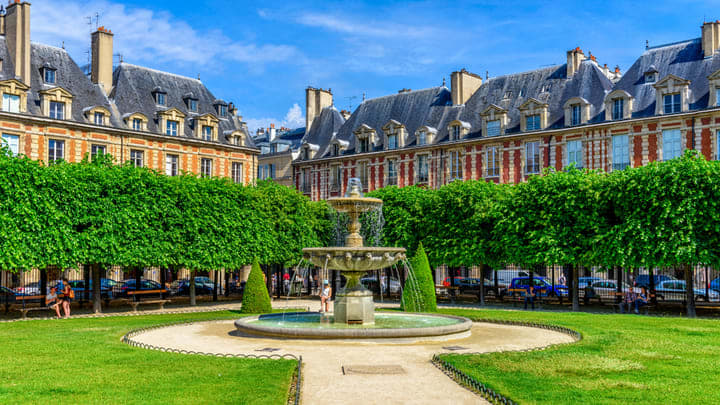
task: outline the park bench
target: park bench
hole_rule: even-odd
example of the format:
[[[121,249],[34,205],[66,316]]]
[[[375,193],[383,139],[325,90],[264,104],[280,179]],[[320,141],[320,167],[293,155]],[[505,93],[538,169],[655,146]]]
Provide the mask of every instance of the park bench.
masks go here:
[[[440,291],[443,295],[448,297],[453,305],[454,303],[458,293],[459,287],[455,286],[436,285],[435,287],[436,291]]]
[[[505,290],[509,298],[513,304],[513,307],[517,307],[517,303],[524,303],[525,299],[524,294],[527,290],[523,288],[510,288]],[[536,304],[540,304],[540,298],[539,291],[536,291]]]
[[[134,312],[137,312],[137,307],[141,304],[159,304],[161,310],[164,309],[164,305],[171,300],[162,299],[162,296],[168,292],[162,289],[155,290],[148,290],[128,291],[127,294],[133,298],[128,300],[130,305],[132,306]]]
[[[612,303],[614,313],[621,312],[620,305],[626,293],[624,292],[613,292],[609,294],[616,297],[619,297],[619,302]],[[642,307],[645,315],[648,315],[650,309],[655,309],[656,305],[653,302],[653,298],[655,298],[655,294],[649,294],[647,298],[648,300],[647,304]],[[628,309],[628,314],[632,309]]]
[[[26,319],[29,312],[34,311],[49,311],[48,307],[40,305],[41,301],[45,296],[41,295],[35,295],[31,296],[15,296],[15,303],[10,305],[10,309],[14,309],[19,311],[22,315],[22,319]],[[38,303],[38,306],[33,305]],[[27,306],[32,305],[34,306]]]

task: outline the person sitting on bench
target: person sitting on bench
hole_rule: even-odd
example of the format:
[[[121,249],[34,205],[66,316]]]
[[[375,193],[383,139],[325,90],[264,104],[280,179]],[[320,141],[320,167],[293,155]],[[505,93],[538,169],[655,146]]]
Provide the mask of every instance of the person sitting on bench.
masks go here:
[[[634,300],[635,312],[637,314],[639,314],[639,309],[644,306],[648,305],[648,296],[646,287],[642,286],[644,287],[641,287],[641,293],[637,295],[637,297],[635,301]]]
[[[51,287],[50,293],[46,295],[46,304],[47,308],[51,310],[55,310],[58,319],[61,319],[59,304],[57,298],[57,287]]]
[[[628,290],[625,294],[621,303],[620,302],[620,307],[621,313],[625,313],[630,311],[632,305],[636,305],[635,303],[637,298],[637,294],[633,292],[633,288],[631,285]]]

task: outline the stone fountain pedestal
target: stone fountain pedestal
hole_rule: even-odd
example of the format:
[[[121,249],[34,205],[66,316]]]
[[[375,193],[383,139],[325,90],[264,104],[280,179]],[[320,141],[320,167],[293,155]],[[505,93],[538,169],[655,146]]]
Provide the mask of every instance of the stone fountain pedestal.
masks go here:
[[[343,293],[336,294],[336,301],[334,307],[334,322],[353,324],[374,324],[374,304],[372,292],[364,288],[354,288],[356,289],[347,290]]]

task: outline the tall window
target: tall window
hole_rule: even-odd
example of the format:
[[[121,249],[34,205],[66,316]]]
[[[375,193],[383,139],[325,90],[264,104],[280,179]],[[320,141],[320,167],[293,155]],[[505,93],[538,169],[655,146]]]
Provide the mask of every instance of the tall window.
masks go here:
[[[339,156],[340,154],[340,148],[338,144],[336,143],[332,145],[332,156]]]
[[[52,84],[56,83],[56,71],[53,69],[44,68],[44,79],[45,83]]]
[[[422,146],[427,144],[427,135],[425,131],[419,131],[418,133],[417,140],[417,144],[418,146]]]
[[[105,116],[104,113],[100,112],[95,112],[94,115],[94,123],[97,125],[104,125],[104,120]]]
[[[102,145],[93,145],[95,144],[91,145],[91,160],[94,160],[97,155],[99,154],[104,155],[106,152],[106,146]]]
[[[487,148],[485,156],[486,160],[486,177],[499,177],[499,151],[497,146],[492,146]]]
[[[358,177],[360,180],[364,189],[368,187],[368,163],[366,162],[359,162],[358,167]]]
[[[663,100],[663,104],[664,108],[663,110],[665,114],[676,113],[681,112],[681,96],[678,92],[674,94],[670,94],[664,95]]]
[[[178,135],[178,126],[179,122],[177,121],[167,120],[166,123],[166,133],[167,135],[176,136]]]
[[[397,161],[395,160],[387,160],[387,180],[386,185],[397,185]]]
[[[538,114],[534,114],[536,115],[532,115],[526,116],[526,130],[529,131],[542,129],[540,127],[540,115]]]
[[[462,155],[460,151],[450,151],[450,181],[457,180],[462,180],[463,176],[462,161]]]
[[[166,103],[166,95],[163,93],[158,92],[157,94],[156,92],[156,103],[160,105],[165,105]]]
[[[143,123],[141,119],[135,118],[132,121],[132,126],[133,130],[140,131],[142,130],[142,125]]]
[[[202,158],[201,161],[201,176],[204,177],[211,177],[212,175],[212,166],[213,162],[212,159],[206,158]]]
[[[451,131],[450,140],[453,141],[458,140],[460,139],[461,131],[461,126],[457,125],[451,127]]]
[[[136,167],[143,167],[144,165],[144,152],[140,150],[131,150],[130,153],[130,160],[133,166]]]
[[[612,119],[614,120],[618,120],[623,119],[624,103],[624,99],[622,98],[618,98],[613,100],[612,99],[613,104],[612,115]]]
[[[16,113],[20,112],[20,96],[4,93],[3,96],[3,111]]]
[[[226,117],[227,113],[227,108],[229,108],[225,105],[218,105],[218,113],[220,117]]]
[[[333,165],[330,169],[330,191],[335,192],[339,192],[341,185],[341,165]]]
[[[195,112],[199,109],[198,108],[197,100],[193,99],[188,99],[188,109],[191,111]]]
[[[49,139],[48,142],[48,163],[53,163],[58,161],[64,159],[64,141]]]
[[[540,161],[539,142],[527,142],[526,145],[526,153],[525,157],[526,159],[526,163],[525,170],[526,174],[530,174],[539,173],[540,169]]]
[[[213,128],[210,126],[203,126],[202,129],[202,139],[207,141],[211,141],[212,140],[212,136]]]
[[[310,173],[310,169],[308,168],[304,168],[306,169],[302,169],[301,186],[302,191],[305,193],[310,193],[311,189]]]
[[[629,154],[629,142],[628,135],[616,135],[612,137],[613,159],[613,170],[622,170],[630,165]]]
[[[387,148],[388,149],[396,149],[397,147],[397,134],[391,134],[387,136],[388,143]]]
[[[488,121],[486,125],[487,129],[487,136],[499,136],[500,134],[500,121],[498,120],[494,120],[492,121]]]
[[[358,148],[358,152],[361,153],[369,152],[369,138],[361,138],[357,140],[359,141]]]
[[[64,118],[65,103],[61,102],[57,102],[51,101],[49,104],[50,109],[49,114],[50,118],[63,120]]]
[[[682,150],[681,133],[680,129],[670,129],[668,130],[663,130],[663,160],[665,161],[673,159],[681,156]]]
[[[428,183],[429,179],[428,155],[417,155],[417,177],[418,175],[417,183]]]
[[[571,106],[571,125],[576,126],[576,125],[580,125],[582,121],[581,112],[581,105],[577,104],[575,104]]]
[[[6,134],[2,134],[0,145],[5,147],[9,149],[13,156],[19,155],[19,136],[15,135]]]
[[[171,176],[177,176],[179,167],[179,155],[166,155],[165,169],[166,175]]]
[[[583,168],[582,141],[578,140],[575,140],[566,142],[567,156],[567,167],[574,164],[576,168]]]
[[[720,88],[716,88],[715,90],[716,94],[716,106],[720,106]]]
[[[234,183],[239,184],[243,183],[243,164],[240,162],[232,162],[231,167],[231,176]]]

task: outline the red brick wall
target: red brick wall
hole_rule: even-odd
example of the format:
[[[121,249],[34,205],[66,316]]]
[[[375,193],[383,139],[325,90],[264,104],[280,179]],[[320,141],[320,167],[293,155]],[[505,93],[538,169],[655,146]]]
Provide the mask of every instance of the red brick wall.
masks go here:
[[[637,167],[642,165],[642,137],[640,136],[634,136],[633,139],[633,151],[634,167]]]
[[[516,150],[514,152],[514,181],[516,184],[520,182],[522,178],[522,155],[521,157],[522,150],[521,145],[522,145],[521,141],[515,141]]]

